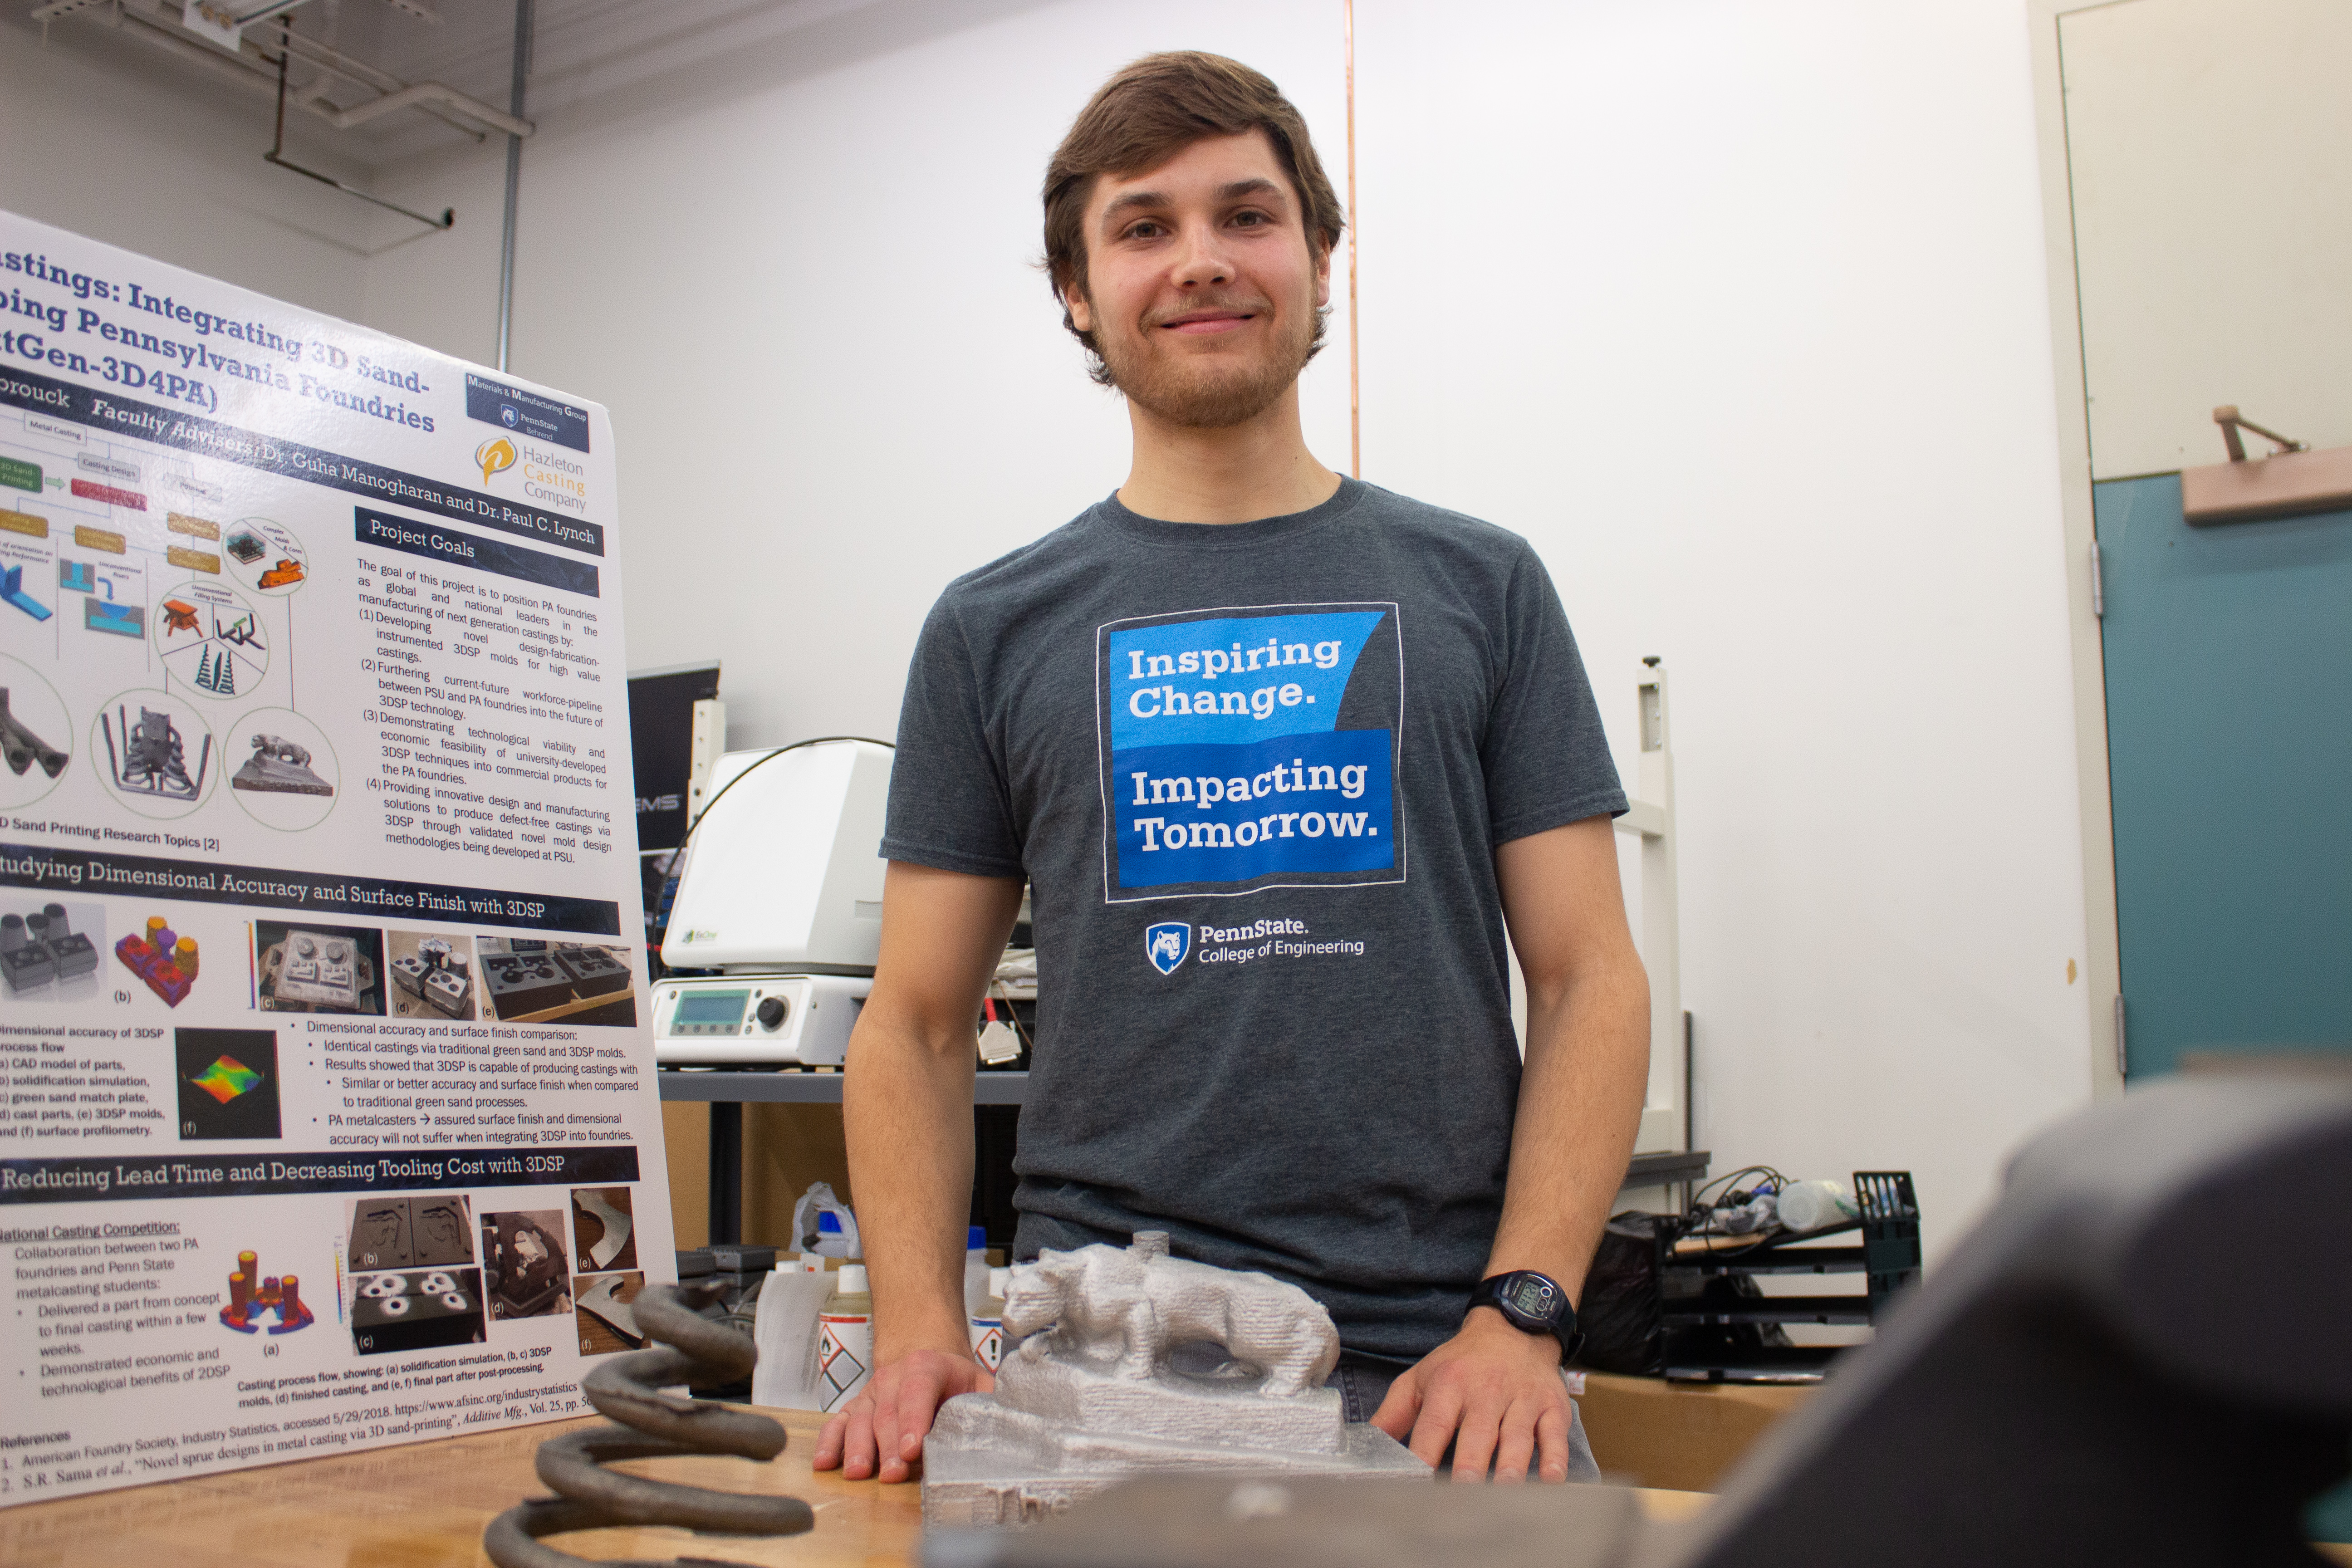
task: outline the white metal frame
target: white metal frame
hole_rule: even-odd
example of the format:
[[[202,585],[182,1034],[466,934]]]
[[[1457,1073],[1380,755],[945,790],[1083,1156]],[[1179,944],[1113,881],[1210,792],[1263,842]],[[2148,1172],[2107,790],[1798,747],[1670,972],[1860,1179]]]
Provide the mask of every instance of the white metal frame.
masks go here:
[[[2090,438],[2060,24],[2064,16],[2132,0],[2029,0],[2028,10],[2042,191],[2075,730],[2086,950],[2081,976],[2091,1046],[2091,1074],[2095,1097],[2121,1093],[2125,1022],[2122,1007],[2112,807],[2096,569]]]
[[[1635,1152],[1653,1152],[1685,1149],[1688,1128],[1683,1011],[1679,979],[1678,849],[1666,672],[1655,662],[1647,660],[1636,682],[1640,751],[1635,790],[1627,813],[1615,820],[1616,830],[1641,842],[1642,886],[1640,949],[1651,985],[1651,1038],[1648,1083]]]

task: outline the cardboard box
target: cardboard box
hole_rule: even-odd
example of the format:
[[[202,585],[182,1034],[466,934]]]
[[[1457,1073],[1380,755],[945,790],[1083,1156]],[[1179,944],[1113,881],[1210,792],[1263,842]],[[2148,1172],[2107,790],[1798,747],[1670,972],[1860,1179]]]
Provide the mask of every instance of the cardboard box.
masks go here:
[[[1685,1490],[1709,1490],[1774,1424],[1814,1395],[1816,1385],[1769,1385],[1675,1384],[1662,1379],[1589,1373],[1580,1409],[1597,1462],[1606,1476],[1644,1487]]]

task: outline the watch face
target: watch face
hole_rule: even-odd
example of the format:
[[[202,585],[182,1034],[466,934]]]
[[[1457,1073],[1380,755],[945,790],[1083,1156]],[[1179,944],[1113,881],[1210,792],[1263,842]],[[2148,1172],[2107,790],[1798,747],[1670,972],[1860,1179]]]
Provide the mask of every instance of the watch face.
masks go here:
[[[1554,1287],[1541,1277],[1522,1273],[1504,1290],[1501,1300],[1516,1310],[1531,1318],[1547,1320],[1551,1314],[1556,1294]]]

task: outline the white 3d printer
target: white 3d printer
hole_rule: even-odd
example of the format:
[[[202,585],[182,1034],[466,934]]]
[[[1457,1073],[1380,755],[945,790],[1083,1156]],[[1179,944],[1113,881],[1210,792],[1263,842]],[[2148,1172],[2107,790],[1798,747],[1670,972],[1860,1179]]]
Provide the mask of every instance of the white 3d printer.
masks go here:
[[[718,760],[709,784],[708,804],[690,829],[661,954],[666,966],[718,973],[667,977],[652,988],[653,1024],[659,1065],[706,1068],[841,1065],[878,954],[885,863],[879,854],[892,754],[887,745],[858,739],[832,739],[780,749],[728,753]]]

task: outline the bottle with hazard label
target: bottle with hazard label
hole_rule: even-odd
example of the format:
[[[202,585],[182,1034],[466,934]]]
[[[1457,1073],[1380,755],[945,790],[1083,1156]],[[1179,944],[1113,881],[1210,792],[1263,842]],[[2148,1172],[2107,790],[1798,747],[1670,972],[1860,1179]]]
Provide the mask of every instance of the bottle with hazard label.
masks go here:
[[[845,1261],[836,1272],[834,1289],[818,1316],[818,1377],[816,1388],[822,1411],[831,1413],[847,1403],[871,1376],[873,1359],[872,1302],[866,1268],[860,1263]]]
[[[1009,1281],[1009,1268],[999,1267],[986,1269],[985,1295],[969,1315],[971,1345],[975,1360],[992,1373],[999,1367],[1003,1352],[1003,1317],[1004,1309],[1003,1295]]]

